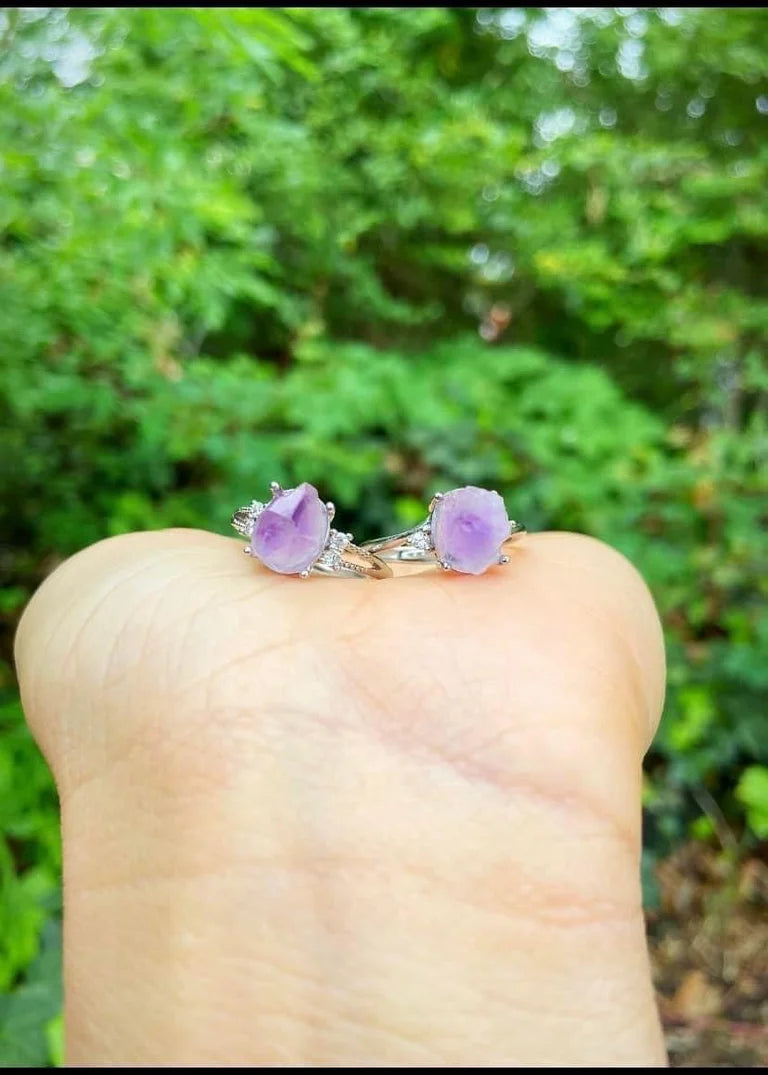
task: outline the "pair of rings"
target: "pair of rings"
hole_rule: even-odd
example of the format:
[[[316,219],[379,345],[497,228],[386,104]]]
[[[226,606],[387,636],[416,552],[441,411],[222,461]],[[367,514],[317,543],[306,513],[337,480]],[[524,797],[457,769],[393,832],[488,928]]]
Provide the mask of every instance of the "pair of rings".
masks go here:
[[[305,578],[312,574],[379,579],[393,576],[387,561],[431,562],[446,570],[469,574],[481,574],[494,565],[508,563],[508,545],[526,532],[523,525],[509,518],[503,499],[497,492],[470,485],[434,495],[424,521],[406,530],[356,545],[352,534],[331,528],[336,509],[332,502],[323,502],[314,487],[306,482],[286,491],[276,482],[271,482],[271,500],[265,503],[256,500],[234,512],[231,522],[234,529],[250,541],[243,550],[272,571]]]

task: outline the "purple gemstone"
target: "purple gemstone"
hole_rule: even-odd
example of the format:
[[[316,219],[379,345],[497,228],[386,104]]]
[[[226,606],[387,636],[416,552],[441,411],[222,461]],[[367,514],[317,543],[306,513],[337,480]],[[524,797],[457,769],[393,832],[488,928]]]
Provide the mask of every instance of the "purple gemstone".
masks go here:
[[[313,486],[307,483],[303,483],[293,489],[282,491],[269,502],[256,520],[251,541],[251,550],[267,566],[274,571],[287,574],[297,574],[309,569],[322,552],[328,537],[330,521],[327,509]]]
[[[510,524],[504,501],[498,493],[473,486],[467,486],[447,493],[437,501],[432,514],[431,533],[438,558],[457,572],[479,574],[500,560],[502,543],[510,536]]]

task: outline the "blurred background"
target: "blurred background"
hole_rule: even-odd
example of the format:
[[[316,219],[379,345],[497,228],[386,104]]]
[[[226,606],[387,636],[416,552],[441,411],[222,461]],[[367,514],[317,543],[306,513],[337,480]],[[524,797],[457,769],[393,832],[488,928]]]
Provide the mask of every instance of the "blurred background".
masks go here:
[[[433,490],[472,483],[498,488],[531,529],[570,528],[598,536],[628,554],[649,581],[666,627],[670,681],[663,725],[646,763],[643,886],[659,1002],[673,1064],[755,1065],[768,1062],[764,1025],[768,1009],[765,839],[768,835],[768,359],[768,137],[768,11],[757,9],[153,9],[0,9],[0,879],[0,1064],[37,1066],[61,1063],[60,852],[55,789],[22,720],[11,663],[14,624],[33,589],[65,556],[104,536],[141,528],[191,526],[227,532],[232,508],[264,493],[268,480],[315,482],[361,539],[418,521]]]

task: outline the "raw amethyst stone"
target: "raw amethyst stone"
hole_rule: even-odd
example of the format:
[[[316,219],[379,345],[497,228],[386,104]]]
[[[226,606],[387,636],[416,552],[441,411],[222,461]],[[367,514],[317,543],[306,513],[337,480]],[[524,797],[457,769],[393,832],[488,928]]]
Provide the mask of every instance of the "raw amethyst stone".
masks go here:
[[[307,483],[303,483],[293,489],[280,492],[268,503],[256,520],[251,539],[251,551],[269,568],[279,573],[296,574],[309,569],[322,552],[328,537],[330,523],[328,510],[313,486]]]
[[[499,493],[468,485],[447,493],[437,501],[432,514],[431,533],[438,558],[457,572],[479,574],[500,560],[502,543],[510,536],[510,523],[504,502]]]

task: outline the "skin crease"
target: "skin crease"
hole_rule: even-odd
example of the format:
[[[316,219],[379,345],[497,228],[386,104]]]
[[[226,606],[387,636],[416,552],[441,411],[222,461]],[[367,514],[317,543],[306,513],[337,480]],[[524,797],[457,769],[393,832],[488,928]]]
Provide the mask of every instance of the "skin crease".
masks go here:
[[[17,634],[17,662],[26,717],[54,772],[61,798],[64,847],[66,1044],[68,1064],[373,1066],[666,1065],[645,943],[639,884],[641,760],[658,723],[664,692],[664,651],[658,618],[644,582],[622,556],[593,539],[566,533],[531,534],[514,545],[510,563],[476,578],[429,570],[382,582],[276,576],[241,554],[242,542],[190,529],[112,537],[69,559],[46,580],[26,609]]]

